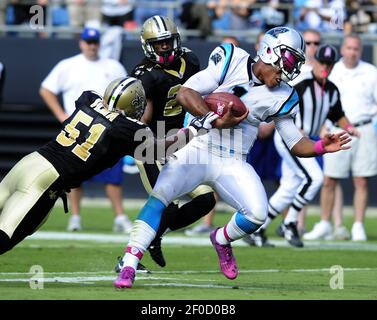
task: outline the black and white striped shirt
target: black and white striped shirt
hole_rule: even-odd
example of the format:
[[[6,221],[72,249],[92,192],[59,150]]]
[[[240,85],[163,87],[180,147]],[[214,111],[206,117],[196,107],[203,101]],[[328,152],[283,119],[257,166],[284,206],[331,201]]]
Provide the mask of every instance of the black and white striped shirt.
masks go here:
[[[299,99],[299,111],[296,116],[295,122],[298,128],[302,130],[307,136],[318,136],[321,128],[327,118],[334,123],[345,115],[341,104],[339,90],[331,81],[327,80],[324,86],[319,81],[315,80],[312,72],[309,72],[304,75],[303,80],[294,86],[298,93]]]

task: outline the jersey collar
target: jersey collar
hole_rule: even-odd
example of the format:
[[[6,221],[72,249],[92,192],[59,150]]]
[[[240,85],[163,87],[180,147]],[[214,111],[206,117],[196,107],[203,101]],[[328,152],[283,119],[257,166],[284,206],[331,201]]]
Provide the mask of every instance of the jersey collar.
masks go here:
[[[179,71],[178,71],[171,69],[163,69],[166,73],[170,74],[180,79],[182,79],[184,75],[186,68],[186,64],[185,60],[181,57],[180,56],[181,65]]]

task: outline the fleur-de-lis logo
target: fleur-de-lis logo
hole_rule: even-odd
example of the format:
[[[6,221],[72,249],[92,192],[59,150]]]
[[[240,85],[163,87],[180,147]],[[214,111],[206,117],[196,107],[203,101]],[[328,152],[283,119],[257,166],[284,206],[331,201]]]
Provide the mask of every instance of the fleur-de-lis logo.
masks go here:
[[[143,103],[143,99],[144,100],[142,96],[136,93],[135,96],[136,97],[132,100],[131,104],[132,102],[132,106],[136,107],[134,108],[141,107]]]
[[[52,201],[53,200],[57,199],[57,191],[49,190],[49,197]]]
[[[135,117],[139,119],[142,115],[144,112],[145,107],[144,100],[143,96],[140,95],[136,93],[134,98],[131,103],[135,110]]]

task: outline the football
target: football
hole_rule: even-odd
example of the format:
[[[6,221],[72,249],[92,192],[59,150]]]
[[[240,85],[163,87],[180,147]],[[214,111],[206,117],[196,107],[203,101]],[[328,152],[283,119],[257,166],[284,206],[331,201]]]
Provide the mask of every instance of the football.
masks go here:
[[[247,108],[240,98],[230,93],[222,92],[215,92],[217,93],[212,93],[206,96],[204,100],[211,111],[215,112],[217,114],[221,117],[227,112],[229,102],[233,102],[232,112],[234,116],[238,117],[242,115],[247,112]]]

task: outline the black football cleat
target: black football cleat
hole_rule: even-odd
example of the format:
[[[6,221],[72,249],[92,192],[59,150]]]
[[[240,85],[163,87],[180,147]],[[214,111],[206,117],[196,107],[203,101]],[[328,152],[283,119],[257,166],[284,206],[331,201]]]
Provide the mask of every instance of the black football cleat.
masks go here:
[[[285,227],[284,236],[288,243],[293,246],[299,248],[303,247],[304,245],[300,238],[297,227],[297,224],[293,222],[288,223],[290,224],[285,224],[284,227]]]
[[[274,247],[274,244],[273,244],[269,242],[267,237],[265,234],[265,229],[260,229],[260,231],[257,231],[250,235],[248,235],[241,239],[245,240],[244,241],[252,246],[261,247]]]
[[[162,252],[161,245],[161,240],[163,240],[159,237],[158,237],[153,240],[148,248],[148,250],[152,259],[155,263],[161,267],[165,267],[166,266],[166,262]]]
[[[284,222],[281,222],[276,230],[276,234],[280,237],[284,238],[285,227]]]

